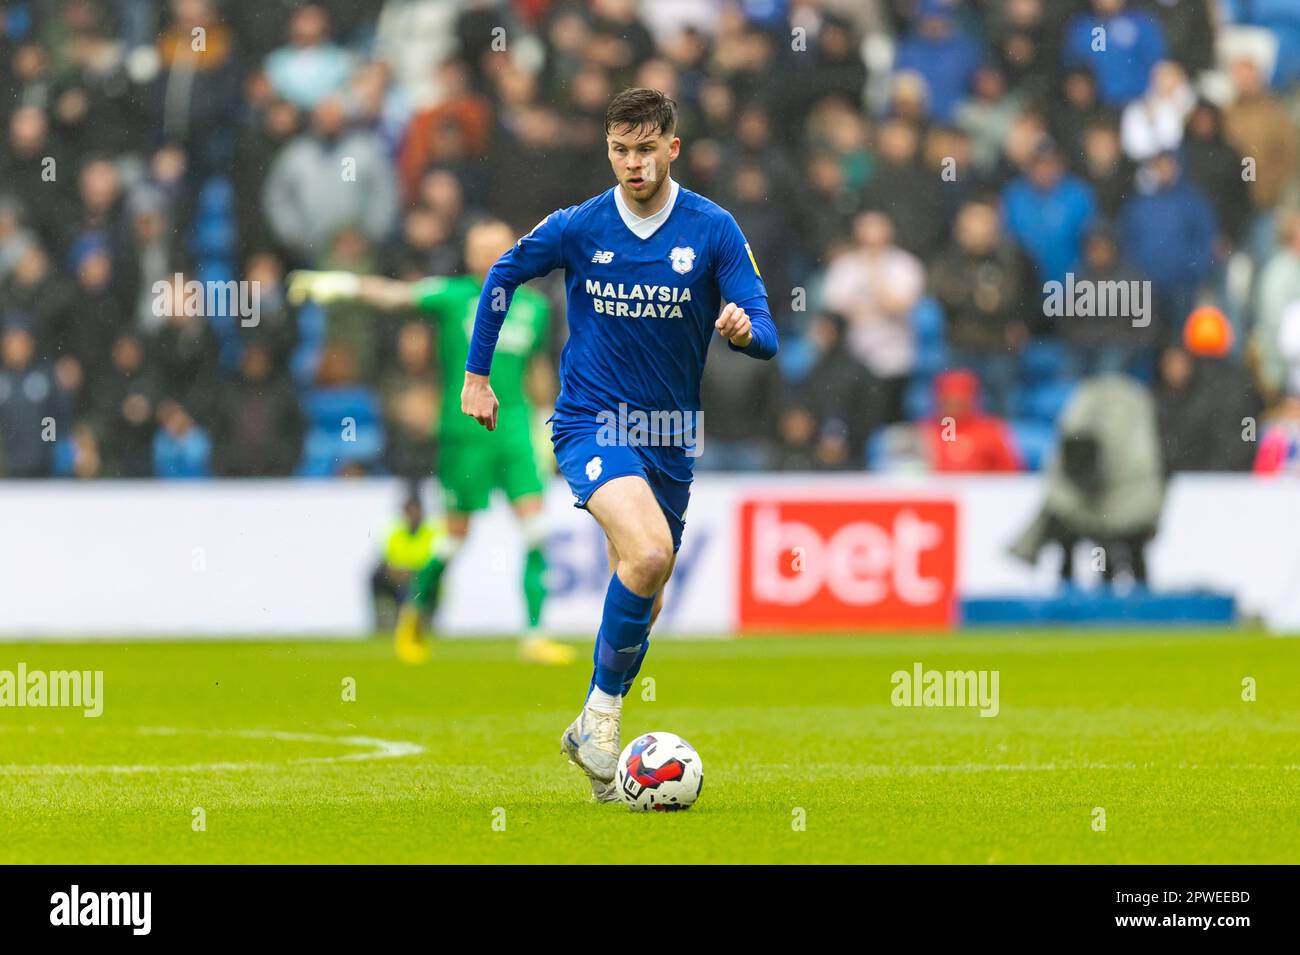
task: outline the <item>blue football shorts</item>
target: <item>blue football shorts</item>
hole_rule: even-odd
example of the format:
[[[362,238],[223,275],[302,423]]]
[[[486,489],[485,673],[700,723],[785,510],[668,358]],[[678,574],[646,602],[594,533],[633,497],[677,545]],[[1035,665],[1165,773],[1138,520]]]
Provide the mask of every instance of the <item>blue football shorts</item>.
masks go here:
[[[575,507],[585,509],[589,498],[601,485],[614,478],[633,475],[640,477],[649,485],[667,522],[672,537],[674,553],[680,549],[686,511],[689,501],[691,481],[673,477],[659,466],[653,455],[657,453],[683,454],[679,448],[644,448],[631,444],[612,444],[598,440],[598,426],[594,423],[560,423],[552,419],[553,429],[552,442],[559,469],[575,497]]]

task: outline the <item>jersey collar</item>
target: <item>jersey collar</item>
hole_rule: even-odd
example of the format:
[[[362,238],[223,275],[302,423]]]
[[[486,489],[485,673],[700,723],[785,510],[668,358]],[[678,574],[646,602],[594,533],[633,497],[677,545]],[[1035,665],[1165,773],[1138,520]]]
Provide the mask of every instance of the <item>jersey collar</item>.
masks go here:
[[[627,207],[619,186],[613,187],[615,205],[624,224],[640,239],[649,239],[667,219],[673,210],[679,189],[678,184],[669,176],[670,193],[666,203],[659,211],[647,217],[639,217]]]

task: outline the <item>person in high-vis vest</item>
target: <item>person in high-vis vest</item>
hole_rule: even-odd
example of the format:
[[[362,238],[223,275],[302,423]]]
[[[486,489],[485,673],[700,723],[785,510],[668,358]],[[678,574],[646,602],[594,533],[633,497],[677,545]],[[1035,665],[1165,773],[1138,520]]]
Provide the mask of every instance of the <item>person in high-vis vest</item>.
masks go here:
[[[391,600],[395,606],[400,606],[408,597],[417,574],[429,562],[446,530],[439,520],[425,520],[423,506],[418,494],[413,493],[404,501],[401,519],[394,522],[385,533],[383,557],[371,576],[372,603],[376,633],[385,629],[383,616],[384,600]]]

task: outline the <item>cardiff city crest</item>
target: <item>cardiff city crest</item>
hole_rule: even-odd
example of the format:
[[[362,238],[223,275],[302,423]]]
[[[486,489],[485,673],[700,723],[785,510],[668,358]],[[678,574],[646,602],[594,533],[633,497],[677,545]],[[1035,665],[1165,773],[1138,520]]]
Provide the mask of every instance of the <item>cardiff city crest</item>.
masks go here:
[[[694,248],[690,247],[674,247],[671,251],[670,256],[673,269],[680,274],[684,274],[688,272],[692,269],[695,256]]]

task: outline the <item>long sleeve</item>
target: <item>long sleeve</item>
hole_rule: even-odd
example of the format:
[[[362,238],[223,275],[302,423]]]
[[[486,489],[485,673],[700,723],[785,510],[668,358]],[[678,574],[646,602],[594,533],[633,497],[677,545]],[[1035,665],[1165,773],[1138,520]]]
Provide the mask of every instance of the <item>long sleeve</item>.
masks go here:
[[[717,252],[716,277],[723,300],[733,302],[745,310],[751,321],[752,339],[748,346],[738,348],[729,342],[730,348],[755,358],[767,360],[775,356],[779,347],[779,337],[767,301],[767,293],[751,249],[734,218],[728,214],[719,221],[715,238]]]
[[[745,310],[751,321],[752,340],[747,346],[740,348],[728,342],[730,348],[755,358],[766,360],[773,358],[779,350],[779,336],[773,319],[768,309],[765,297],[757,297],[746,303],[738,303]]]

